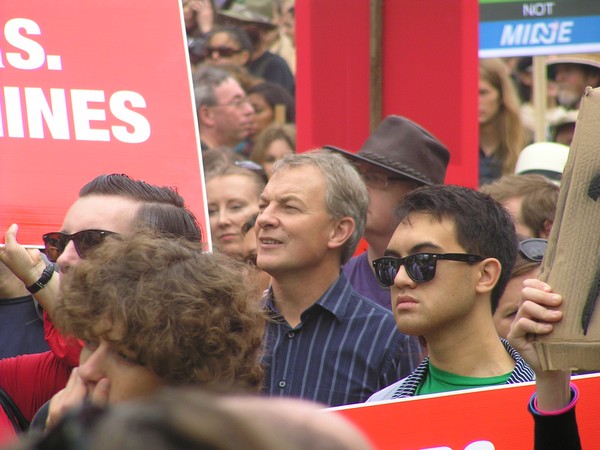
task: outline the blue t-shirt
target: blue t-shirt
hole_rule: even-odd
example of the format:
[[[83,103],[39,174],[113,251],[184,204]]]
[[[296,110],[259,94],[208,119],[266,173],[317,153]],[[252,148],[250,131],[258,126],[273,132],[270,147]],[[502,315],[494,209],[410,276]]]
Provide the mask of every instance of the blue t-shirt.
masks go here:
[[[0,343],[0,359],[25,354],[41,353],[49,350],[49,347],[44,338],[43,320],[38,312],[32,296],[27,296],[11,299],[0,299]]]

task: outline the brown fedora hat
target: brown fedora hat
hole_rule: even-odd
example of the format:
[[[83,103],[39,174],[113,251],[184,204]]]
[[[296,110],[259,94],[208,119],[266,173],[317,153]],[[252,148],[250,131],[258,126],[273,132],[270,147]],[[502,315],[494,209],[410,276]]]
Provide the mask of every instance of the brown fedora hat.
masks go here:
[[[338,152],[355,162],[363,161],[377,166],[400,176],[426,185],[443,184],[450,155],[448,149],[435,137],[421,126],[404,117],[392,115],[385,118],[374,132],[365,142],[362,147],[356,154],[331,146],[325,146],[324,148]]]

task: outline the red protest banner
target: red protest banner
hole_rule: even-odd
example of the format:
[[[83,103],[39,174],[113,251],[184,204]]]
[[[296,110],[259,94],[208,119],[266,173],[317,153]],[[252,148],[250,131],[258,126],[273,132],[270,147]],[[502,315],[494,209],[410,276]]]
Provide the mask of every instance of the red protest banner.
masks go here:
[[[348,406],[328,409],[339,411],[364,431],[377,450],[509,450],[533,448],[533,420],[527,410],[529,399],[535,390],[534,383],[519,384],[434,395],[420,396],[392,401]],[[581,393],[577,408],[577,416],[583,448],[594,448],[600,438],[600,431],[597,425],[600,409],[597,400],[600,396],[600,374],[573,377]]]
[[[180,2],[169,0],[154,0],[150,3],[142,0],[87,2],[31,0],[27,2],[0,1],[0,201],[0,232],[4,232],[12,222],[20,224],[19,241],[24,244],[41,244],[42,233],[60,229],[64,215],[84,184],[101,173],[124,173],[151,183],[175,187],[201,223],[206,241],[211,242],[206,218],[198,131]]]

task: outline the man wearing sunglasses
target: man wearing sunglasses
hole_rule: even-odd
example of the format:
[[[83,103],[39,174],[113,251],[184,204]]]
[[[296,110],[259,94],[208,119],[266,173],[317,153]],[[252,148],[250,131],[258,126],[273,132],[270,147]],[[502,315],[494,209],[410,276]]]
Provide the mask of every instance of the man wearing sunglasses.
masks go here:
[[[175,190],[169,187],[159,187],[140,180],[135,180],[124,174],[99,175],[84,186],[79,193],[79,199],[70,207],[64,219],[61,231],[47,233],[43,236],[47,258],[59,267],[61,274],[65,274],[85,257],[88,252],[113,234],[131,234],[139,227],[148,228],[185,238],[192,241],[201,241],[202,234],[198,223],[192,212],[185,207],[184,200]],[[17,241],[17,225],[12,225],[6,233],[6,246],[0,257],[23,282],[44,308],[44,315],[53,315],[58,296],[59,279],[54,270],[54,265],[45,264],[38,255],[28,253]],[[46,337],[55,353],[60,357],[66,356],[75,366],[78,360],[78,345],[70,357],[65,353],[74,348],[70,342],[64,344],[59,335],[54,335],[54,329],[46,322]]]
[[[374,261],[375,272],[380,284],[391,287],[392,309],[398,330],[409,335],[423,336],[427,342],[428,356],[412,374],[373,395],[368,401],[391,399],[471,388],[529,381],[533,379],[533,372],[516,351],[505,340],[498,337],[492,318],[492,314],[507,283],[517,250],[515,228],[509,213],[489,196],[467,188],[456,186],[427,186],[408,193],[398,211],[400,221],[383,257]]]
[[[99,245],[108,237],[115,234],[131,234],[139,227],[150,228],[194,241],[200,241],[202,236],[200,228],[192,212],[186,208],[182,197],[173,188],[156,186],[140,180],[135,180],[124,174],[99,175],[84,186],[79,193],[79,197],[66,213],[61,230],[44,234],[45,251],[47,258],[58,266],[61,274],[65,274],[83,259],[90,250]],[[58,296],[59,277],[55,274],[53,265],[45,264],[38,255],[31,254],[17,242],[18,226],[12,225],[6,233],[5,246],[0,258],[23,282],[48,313],[52,316]]]
[[[44,237],[48,259],[56,263],[60,269],[61,274],[66,274],[84,259],[90,250],[99,245],[109,236],[117,234],[126,235],[134,233],[137,229],[148,228],[197,242],[201,240],[201,230],[193,214],[185,207],[183,198],[172,188],[155,186],[121,174],[99,175],[81,189],[78,200],[71,206],[65,217],[61,231],[48,233]],[[27,404],[26,417],[30,421],[33,412],[66,382],[65,371],[78,364],[82,344],[72,339],[64,339],[54,328],[50,320],[45,321],[46,338],[53,354],[45,353],[34,355],[24,363],[0,371],[0,387],[5,387],[14,379],[21,380],[18,388],[10,393],[22,409],[24,399],[30,399]],[[39,253],[29,253],[17,240],[18,225],[12,225],[5,234],[5,246],[0,249],[0,258],[24,284],[44,308],[44,319],[52,318],[59,299],[59,277],[53,264],[46,264]],[[26,384],[31,380],[44,379],[43,383]],[[2,420],[0,415],[0,436],[2,433]]]

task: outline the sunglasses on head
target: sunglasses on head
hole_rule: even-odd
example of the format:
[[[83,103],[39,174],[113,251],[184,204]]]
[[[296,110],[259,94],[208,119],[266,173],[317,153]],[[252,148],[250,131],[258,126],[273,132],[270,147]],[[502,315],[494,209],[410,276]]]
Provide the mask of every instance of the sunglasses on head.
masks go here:
[[[548,241],[544,239],[538,238],[530,238],[519,242],[519,252],[522,257],[528,261],[541,263],[545,254],[548,245]]]
[[[206,50],[206,55],[210,57],[215,51],[220,57],[225,58],[229,58],[241,52],[241,50],[228,47],[221,46],[217,47],[208,46],[204,49]]]
[[[69,242],[73,241],[76,252],[81,258],[85,258],[88,251],[102,243],[106,237],[115,233],[110,231],[92,229],[88,230],[83,230],[73,234],[68,234],[61,232],[55,232],[44,234],[43,239],[45,246],[45,253],[47,257],[51,262],[55,262],[64,251]]]
[[[262,178],[265,183],[269,180],[264,170],[263,166],[255,162],[248,160],[242,160],[240,161],[234,161],[234,165],[250,170],[258,174]]]
[[[387,287],[392,286],[401,266],[404,266],[409,277],[417,283],[422,283],[430,281],[434,278],[436,270],[436,265],[438,260],[447,260],[471,263],[483,260],[482,256],[470,254],[456,253],[436,254],[438,253],[418,253],[400,258],[393,256],[386,256],[374,260],[373,265],[378,283],[382,286]]]

